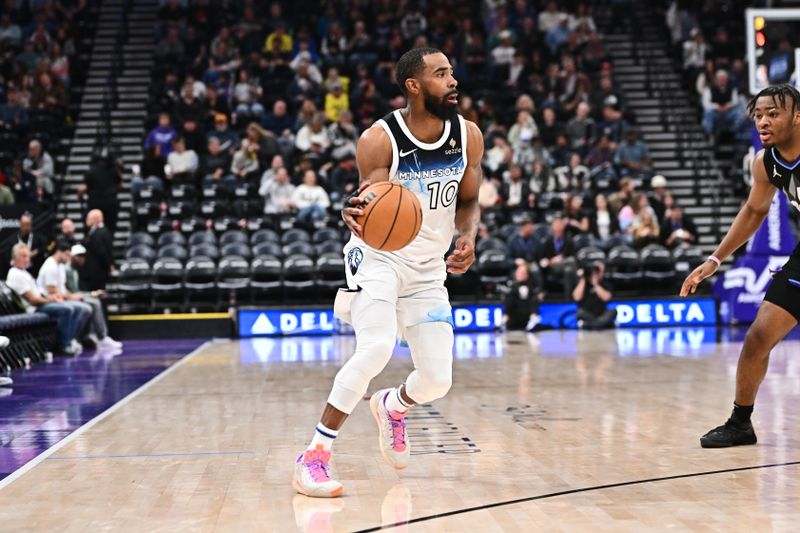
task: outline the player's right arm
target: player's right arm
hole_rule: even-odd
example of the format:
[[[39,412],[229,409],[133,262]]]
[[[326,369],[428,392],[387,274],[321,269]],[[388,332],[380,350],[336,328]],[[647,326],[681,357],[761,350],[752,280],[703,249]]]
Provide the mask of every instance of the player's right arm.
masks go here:
[[[355,219],[363,214],[360,206],[364,201],[357,196],[369,185],[380,181],[388,181],[392,158],[392,150],[391,141],[385,130],[379,125],[375,124],[364,132],[357,143],[356,156],[360,182],[358,190],[345,200],[342,212],[342,217],[345,223],[353,234],[360,238],[362,229]]]
[[[763,149],[755,157],[752,164],[753,185],[745,205],[737,215],[728,232],[713,254],[718,260],[723,261],[735,251],[750,239],[763,222],[769,211],[776,189],[769,181],[763,161]],[[685,280],[680,292],[681,297],[695,292],[700,282],[714,274],[718,267],[716,263],[709,259],[693,271]]]

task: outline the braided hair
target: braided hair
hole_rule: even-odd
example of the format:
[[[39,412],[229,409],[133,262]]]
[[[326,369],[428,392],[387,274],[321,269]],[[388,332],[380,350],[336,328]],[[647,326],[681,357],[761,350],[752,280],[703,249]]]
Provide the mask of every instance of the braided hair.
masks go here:
[[[777,85],[773,85],[763,89],[750,100],[747,106],[748,114],[753,115],[757,100],[761,97],[770,97],[779,104],[781,108],[786,108],[787,97],[791,99],[791,112],[794,113],[800,110],[800,91],[791,84],[781,84]]]

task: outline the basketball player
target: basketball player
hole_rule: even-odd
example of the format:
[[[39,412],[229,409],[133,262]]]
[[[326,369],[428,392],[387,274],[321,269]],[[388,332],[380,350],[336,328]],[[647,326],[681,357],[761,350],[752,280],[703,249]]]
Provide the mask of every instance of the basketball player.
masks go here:
[[[356,150],[362,191],[366,185],[391,179],[418,195],[423,211],[421,231],[412,243],[397,252],[383,252],[368,248],[360,238],[362,229],[354,218],[362,214],[363,201],[356,197],[349,199],[341,215],[353,234],[344,248],[348,289],[339,291],[334,306],[335,315],[353,325],[356,337],[356,351],[336,375],[329,398],[308,449],[296,460],[293,487],[300,493],[321,498],[341,495],[344,487],[330,475],[331,446],[346,418],[362,399],[371,380],[380,373],[390,359],[397,338],[404,338],[410,347],[415,369],[398,387],[376,391],[371,397],[370,408],[378,426],[379,448],[386,461],[396,469],[406,468],[409,457],[409,443],[404,417],[412,405],[442,398],[451,386],[452,349],[454,340],[450,305],[444,284],[446,273],[463,274],[473,264],[475,240],[479,223],[478,191],[480,186],[483,139],[479,128],[456,113],[458,86],[447,57],[437,49],[419,47],[404,54],[397,63],[397,81],[407,100],[407,107],[385,116],[362,134]],[[456,231],[458,235],[453,253],[444,260]]]
[[[756,154],[752,166],[753,184],[746,203],[734,221],[727,234],[712,256],[688,276],[681,289],[681,296],[694,293],[699,283],[716,272],[721,262],[751,238],[768,214],[776,189],[782,190],[796,208],[800,209],[800,172],[793,172],[800,162],[800,93],[792,86],[785,84],[765,88],[748,104],[748,112],[752,114],[764,148]],[[754,321],[747,332],[738,363],[734,407],[731,417],[723,425],[713,429],[700,438],[700,443],[703,448],[715,448],[755,444],[757,439],[750,419],[758,389],[767,371],[771,349],[794,328],[800,318],[800,246],[798,246],[782,269],[775,275]]]

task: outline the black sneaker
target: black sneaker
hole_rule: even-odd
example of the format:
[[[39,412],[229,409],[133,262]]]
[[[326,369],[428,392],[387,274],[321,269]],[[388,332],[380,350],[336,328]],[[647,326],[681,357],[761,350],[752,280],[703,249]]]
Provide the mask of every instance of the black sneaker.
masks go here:
[[[757,438],[751,422],[742,423],[729,418],[727,422],[723,425],[713,429],[700,438],[700,443],[703,448],[722,448],[743,445],[751,445],[756,444]]]

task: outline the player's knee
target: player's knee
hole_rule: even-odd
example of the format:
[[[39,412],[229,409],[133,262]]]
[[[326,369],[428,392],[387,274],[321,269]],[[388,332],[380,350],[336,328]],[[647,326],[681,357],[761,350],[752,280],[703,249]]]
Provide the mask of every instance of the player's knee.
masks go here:
[[[426,403],[444,397],[448,392],[452,384],[452,378],[450,372],[446,373],[440,373],[429,375],[421,376],[417,387],[412,391],[408,391],[412,399],[418,403]]]
[[[378,335],[370,337],[358,339],[355,351],[356,355],[362,355],[371,358],[389,359],[396,343],[394,335]]]
[[[741,356],[750,358],[757,357],[767,357],[773,346],[772,337],[767,326],[757,322],[751,326],[745,336],[744,344],[744,348]]]

